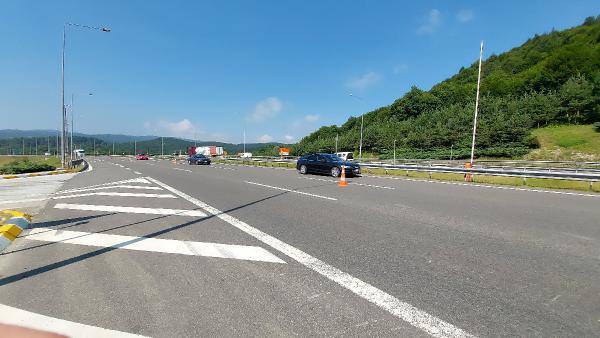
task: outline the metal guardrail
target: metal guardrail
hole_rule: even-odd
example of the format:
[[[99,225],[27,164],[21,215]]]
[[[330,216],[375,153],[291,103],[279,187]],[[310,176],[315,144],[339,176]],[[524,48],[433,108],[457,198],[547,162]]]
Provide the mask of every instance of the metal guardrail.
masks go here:
[[[461,166],[450,166],[449,163],[441,163],[432,161],[424,162],[428,164],[424,164],[416,162],[406,162],[402,164],[391,164],[382,161],[378,162],[359,162],[361,167],[375,169],[449,173],[466,174],[476,174],[492,176],[501,176],[527,178],[534,178],[570,180],[596,182],[600,180],[600,163],[594,162],[585,162],[589,165],[598,165],[598,168],[592,167],[564,167],[554,168],[550,167],[534,166],[534,164],[547,163],[574,163],[572,162],[544,161],[480,161],[476,162],[476,167],[472,168],[465,168]],[[251,163],[267,163],[271,162],[276,163],[292,163],[296,161],[296,157],[278,158],[268,157],[256,157],[243,159],[239,158],[230,158],[224,157],[223,159],[229,161],[239,161]],[[520,167],[512,167],[505,165],[510,163],[517,164],[524,165]],[[453,163],[462,164],[465,162],[461,161]],[[485,164],[490,163],[496,164],[491,166]]]

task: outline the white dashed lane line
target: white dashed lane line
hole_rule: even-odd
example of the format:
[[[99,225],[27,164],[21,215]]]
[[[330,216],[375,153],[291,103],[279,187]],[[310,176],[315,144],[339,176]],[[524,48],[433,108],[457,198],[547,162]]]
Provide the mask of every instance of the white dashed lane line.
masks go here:
[[[393,187],[375,185],[359,183],[357,183],[353,181],[348,181],[349,185],[355,185],[382,189],[395,190],[395,188]],[[328,182],[336,183],[339,181],[335,180],[326,179],[307,177],[298,177],[301,179],[314,180]]]
[[[308,193],[291,189],[273,186],[263,184],[254,182],[246,181],[243,182],[250,184],[264,187],[279,190],[293,193],[307,196],[325,199],[335,201],[338,199],[334,198],[320,195]]]

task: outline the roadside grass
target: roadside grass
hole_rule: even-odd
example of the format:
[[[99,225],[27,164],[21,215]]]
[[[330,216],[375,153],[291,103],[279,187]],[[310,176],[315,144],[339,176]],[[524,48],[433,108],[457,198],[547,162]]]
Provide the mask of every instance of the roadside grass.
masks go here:
[[[31,173],[43,171],[50,171],[55,169],[60,166],[60,161],[57,157],[49,156],[0,156],[0,174],[12,174]]]
[[[516,177],[493,176],[479,175],[473,175],[473,184],[484,184],[551,189],[564,189],[571,190],[600,192],[600,182],[593,182],[565,180],[530,178],[525,179]],[[449,173],[433,173],[405,170],[388,170],[377,168],[363,168],[363,173],[370,175],[393,176],[427,180],[434,180],[460,182],[466,183],[463,174]],[[295,168],[295,163],[256,162],[252,161],[230,160],[226,161],[222,160],[218,160],[213,163],[229,164],[238,164],[267,167]]]
[[[565,189],[572,190],[600,192],[600,182],[595,182],[551,179],[529,178],[524,179],[516,177],[492,176],[480,175],[473,175],[473,183],[478,184],[485,184],[528,187],[550,189]],[[446,181],[458,181],[466,183],[463,174],[447,173],[434,173],[400,170],[394,170],[374,169],[365,168],[362,173],[378,175],[399,176],[420,179],[428,179]]]
[[[532,151],[524,157],[525,159],[532,160],[562,160],[585,161],[600,161],[600,132],[596,131],[594,125],[563,125],[561,126],[552,126],[533,130],[533,135],[536,136],[540,144],[540,148]]]

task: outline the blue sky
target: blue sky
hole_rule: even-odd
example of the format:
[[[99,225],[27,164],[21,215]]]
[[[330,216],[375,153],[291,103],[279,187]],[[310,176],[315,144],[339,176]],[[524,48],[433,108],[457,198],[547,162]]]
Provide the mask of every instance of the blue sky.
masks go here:
[[[17,1],[3,0],[0,4],[0,129],[56,129],[60,124],[60,53],[63,22],[110,27],[113,32],[105,33],[70,27],[67,32],[66,89],[68,100],[74,93],[75,129],[80,132],[172,136],[234,142],[241,142],[243,128],[247,130],[247,141],[296,141],[322,125],[341,124],[350,116],[393,102],[413,85],[427,89],[477,60],[480,39],[485,40],[484,56],[505,51],[522,43],[533,34],[578,25],[587,16],[600,14],[598,1],[330,1],[326,0],[222,1]],[[351,97],[351,92],[363,100]]]

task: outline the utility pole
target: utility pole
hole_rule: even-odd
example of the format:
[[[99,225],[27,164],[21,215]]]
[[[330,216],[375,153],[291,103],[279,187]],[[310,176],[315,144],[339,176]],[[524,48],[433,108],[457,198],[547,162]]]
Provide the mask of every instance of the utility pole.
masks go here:
[[[50,154],[50,138],[48,135],[47,140],[47,153]]]
[[[161,137],[161,156],[164,156],[164,137]]]
[[[35,154],[37,157],[38,153],[38,140],[36,136],[35,138]]]
[[[246,151],[246,130],[244,126],[243,135],[243,152],[245,155]]]
[[[113,139],[112,146],[112,153],[114,156],[115,152],[115,142]]]
[[[22,155],[25,155],[25,145],[24,138],[22,138]]]
[[[137,153],[137,142],[138,141],[134,140],[134,154],[132,155],[136,155]]]
[[[481,72],[482,66],[483,44],[483,40],[481,41],[480,50],[479,64],[478,77],[477,86],[476,99],[474,117],[473,129],[472,142],[470,162],[471,166],[472,166],[474,158],[475,145],[476,133],[477,122],[478,110],[479,100],[480,86]]]
[[[94,138],[93,143],[93,155],[96,156],[96,142]]]

